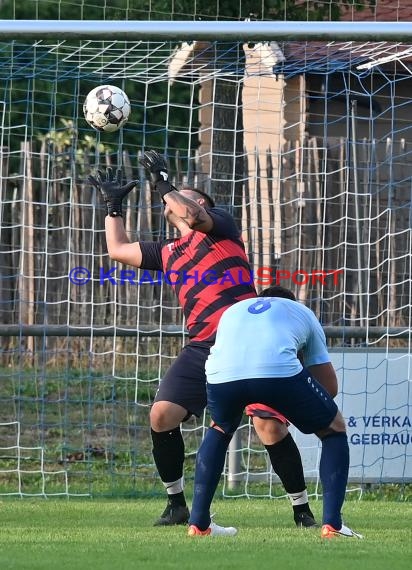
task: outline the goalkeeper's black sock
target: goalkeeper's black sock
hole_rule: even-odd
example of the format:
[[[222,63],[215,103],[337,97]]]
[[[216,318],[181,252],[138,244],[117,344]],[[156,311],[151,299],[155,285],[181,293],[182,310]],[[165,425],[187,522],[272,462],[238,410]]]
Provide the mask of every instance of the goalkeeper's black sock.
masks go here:
[[[182,488],[179,484],[183,477],[184,451],[184,444],[181,432],[180,427],[177,428],[163,432],[157,432],[151,429],[151,434],[153,446],[152,452],[159,475],[166,488],[172,490],[172,493],[167,495],[169,499],[173,504],[186,505]]]
[[[175,494],[168,494],[168,500],[169,504],[173,507],[180,506],[186,506],[186,502],[185,497],[183,491],[180,492]]]
[[[294,505],[292,504],[294,515],[298,515],[300,513],[306,513],[313,518],[314,518],[314,516],[311,510],[307,501],[307,494],[305,490],[306,500],[306,502],[302,504]]]
[[[303,469],[301,457],[299,450],[292,436],[290,433],[281,441],[271,445],[264,446],[268,452],[273,470],[277,474],[290,498],[295,512],[295,507],[300,507],[296,512],[302,512],[306,505],[306,512],[310,512],[309,510]]]

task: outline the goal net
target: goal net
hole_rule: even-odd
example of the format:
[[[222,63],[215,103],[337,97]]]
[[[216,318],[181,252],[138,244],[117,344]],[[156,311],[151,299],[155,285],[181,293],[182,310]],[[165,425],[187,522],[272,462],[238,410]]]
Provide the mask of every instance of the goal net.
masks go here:
[[[88,175],[105,166],[121,166],[127,178],[141,181],[128,198],[125,222],[130,239],[155,240],[174,235],[164,222],[160,198],[152,192],[137,160],[142,151],[152,148],[167,155],[174,183],[195,186],[210,193],[216,202],[233,213],[242,232],[258,289],[277,282],[289,288],[318,315],[324,325],[339,378],[338,402],[347,420],[351,454],[350,484],[359,492],[369,483],[412,481],[410,376],[412,141],[410,114],[412,46],[399,41],[268,41],[180,40],[68,39],[0,40],[0,495],[112,495],[135,496],[161,490],[152,455],[148,413],[160,378],[186,341],[185,324],[175,296],[166,280],[111,261],[106,252],[103,205],[86,181]],[[223,495],[276,497],[284,493],[246,416],[228,453],[223,482]],[[88,91],[101,84],[115,84],[128,94],[133,109],[128,123],[117,133],[97,133],[85,122],[81,108]],[[319,447],[316,439],[291,429],[300,449],[311,493],[318,494]],[[186,448],[186,481],[192,481],[195,454],[209,423],[206,416],[182,424]]]

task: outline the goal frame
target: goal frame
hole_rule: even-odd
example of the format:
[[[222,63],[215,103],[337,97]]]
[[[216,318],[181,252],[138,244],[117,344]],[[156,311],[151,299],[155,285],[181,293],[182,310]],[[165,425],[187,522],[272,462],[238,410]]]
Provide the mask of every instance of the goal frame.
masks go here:
[[[0,20],[0,41],[27,40],[38,42],[51,39],[65,40],[175,41],[190,41],[200,40],[245,42],[296,41],[324,41],[371,42],[390,41],[399,43],[406,42],[412,46],[412,22],[359,22],[255,21],[175,21],[141,20],[117,21],[114,28],[113,21],[47,20]],[[138,336],[182,336],[182,328],[171,326],[154,331],[144,326],[131,329],[127,327],[90,327],[22,325],[0,325],[0,336],[38,336],[75,336],[118,337]],[[360,339],[377,338],[389,335],[404,339],[411,338],[410,328],[399,327],[343,326],[337,327],[324,327],[327,338],[340,338],[343,332],[346,339]],[[236,488],[236,475],[239,471],[236,455],[238,443],[234,437],[230,450],[228,470],[229,487]]]
[[[48,20],[0,20],[0,40],[25,39],[42,40],[52,38],[77,39],[166,40],[179,40],[190,41],[194,40],[249,41],[314,40],[335,41],[410,41],[412,37],[412,22],[319,22],[297,21],[172,21],[144,20],[116,21],[116,28],[112,21]]]

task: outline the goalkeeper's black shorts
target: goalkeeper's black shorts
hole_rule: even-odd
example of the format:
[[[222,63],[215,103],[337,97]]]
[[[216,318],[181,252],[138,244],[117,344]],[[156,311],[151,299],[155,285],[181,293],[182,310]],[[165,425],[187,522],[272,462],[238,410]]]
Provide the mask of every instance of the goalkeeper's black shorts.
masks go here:
[[[186,409],[188,413],[189,418],[192,414],[200,418],[207,404],[206,395],[206,382],[205,365],[210,349],[210,345],[192,344],[188,343],[181,352],[165,374],[159,385],[154,401],[168,401],[179,405]]]

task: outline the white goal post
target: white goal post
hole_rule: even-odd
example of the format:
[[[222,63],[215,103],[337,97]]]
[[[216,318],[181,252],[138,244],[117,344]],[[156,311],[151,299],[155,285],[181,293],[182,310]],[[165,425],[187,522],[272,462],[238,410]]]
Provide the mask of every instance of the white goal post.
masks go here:
[[[116,21],[116,26],[110,21],[52,20],[0,20],[0,40],[22,39],[39,40],[54,38],[111,40],[115,39],[152,41],[157,40],[190,41],[199,40],[222,41],[333,41],[367,41],[378,42],[385,41],[410,42],[412,34],[412,22],[324,22],[290,21],[164,21],[155,20]]]
[[[125,222],[130,238],[156,239],[173,235],[162,221],[160,201],[152,194],[137,159],[143,148],[156,148],[168,156],[175,183],[195,184],[232,212],[241,227],[244,241],[259,287],[278,279],[318,313],[328,337],[340,381],[339,403],[347,420],[353,460],[349,481],[360,493],[366,483],[412,482],[411,379],[412,239],[411,235],[412,133],[409,98],[412,91],[412,22],[157,21],[0,20],[0,363],[0,435],[0,494],[26,495],[130,494],[130,480],[135,493],[156,491],[157,480],[150,448],[148,413],[160,377],[187,340],[181,310],[169,286],[118,265],[114,272],[104,244],[104,211],[85,181],[92,169],[118,164],[129,178],[140,178],[140,185],[129,199]],[[230,448],[224,475],[223,495],[276,497],[280,491],[265,454],[246,418]],[[81,114],[82,101],[91,87],[107,83],[119,85],[131,97],[132,115],[125,127],[111,136],[91,131]],[[295,432],[312,494],[318,495],[318,442]],[[208,424],[207,416],[183,424],[189,467]],[[84,282],[74,280],[72,269],[83,270]]]

